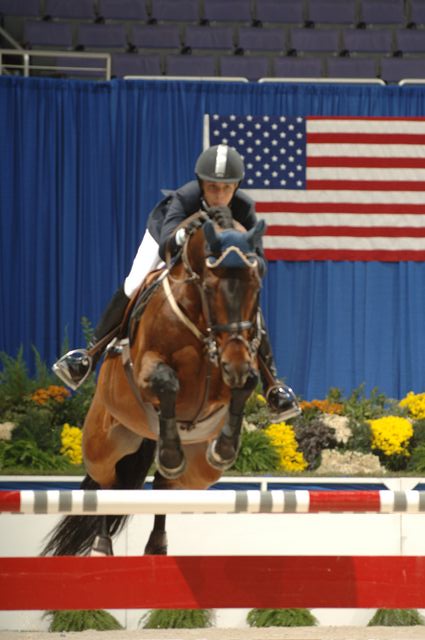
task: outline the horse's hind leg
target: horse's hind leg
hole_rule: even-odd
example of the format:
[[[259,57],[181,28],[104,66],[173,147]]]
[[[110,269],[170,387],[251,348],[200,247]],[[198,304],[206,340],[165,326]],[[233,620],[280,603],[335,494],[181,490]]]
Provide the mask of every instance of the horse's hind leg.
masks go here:
[[[258,380],[257,376],[252,375],[242,389],[236,388],[232,389],[228,420],[217,438],[211,442],[207,450],[207,459],[209,464],[214,468],[223,471],[231,467],[235,461],[239,450],[241,430],[245,403],[252,392],[255,388]]]
[[[175,412],[176,400],[177,393],[179,389],[179,383],[175,371],[170,367],[163,363],[159,363],[155,368],[149,379],[150,385],[152,390],[158,398],[160,403],[159,408],[159,435],[157,448],[156,461],[160,473],[166,478],[173,479],[178,477],[183,471],[185,467],[185,459],[177,428]]]

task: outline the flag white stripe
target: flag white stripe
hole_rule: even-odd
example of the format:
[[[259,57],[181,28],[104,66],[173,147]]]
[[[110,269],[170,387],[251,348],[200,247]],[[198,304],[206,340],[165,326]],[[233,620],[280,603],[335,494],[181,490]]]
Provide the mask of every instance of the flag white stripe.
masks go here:
[[[312,214],[304,214],[296,212],[288,213],[258,213],[257,216],[265,221],[267,225],[277,226],[284,225],[305,227],[322,226],[347,226],[371,228],[380,227],[407,228],[405,227],[420,228],[425,227],[425,215],[395,214],[334,214],[330,213]],[[423,240],[425,249],[425,237]]]
[[[352,250],[365,250],[372,251],[377,250],[396,251],[415,250],[424,252],[425,248],[424,238],[402,238],[368,237],[366,238],[347,236],[264,236],[263,241],[264,249],[319,249]]]
[[[307,143],[307,156],[314,157],[327,156],[336,157],[362,157],[391,158],[395,157],[402,158],[421,158],[425,157],[425,145],[382,144],[369,144],[343,143],[333,144],[325,143],[321,144],[317,143]]]
[[[425,169],[397,168],[368,168],[346,167],[312,167],[307,169],[307,180],[339,180],[348,181],[352,180],[379,181],[416,181],[420,182],[425,181]]]
[[[420,134],[425,133],[425,120],[404,120],[395,118],[386,120],[362,119],[321,119],[317,120],[307,118],[306,125],[308,132],[337,133],[360,133],[395,134],[399,133],[406,134]]]
[[[343,203],[366,204],[416,204],[425,205],[425,192],[385,191],[360,191],[342,190],[338,191],[300,190],[271,190],[243,189],[255,202],[315,203]]]

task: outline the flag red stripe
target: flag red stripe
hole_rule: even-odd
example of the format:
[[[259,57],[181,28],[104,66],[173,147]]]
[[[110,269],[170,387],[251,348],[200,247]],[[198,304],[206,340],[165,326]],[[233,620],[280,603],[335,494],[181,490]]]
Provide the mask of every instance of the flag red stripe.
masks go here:
[[[307,144],[313,143],[318,144],[341,144],[345,143],[364,144],[377,144],[382,145],[393,144],[418,145],[425,144],[425,134],[393,133],[386,133],[332,132],[307,132]]]
[[[272,225],[267,227],[267,235],[272,236],[282,236],[315,237],[320,236],[365,237],[425,237],[425,228],[399,227],[365,227],[343,226],[314,226],[308,227],[292,225]]]
[[[310,202],[306,203],[296,202],[268,202],[256,201],[256,209],[258,213],[294,213],[315,214],[319,213],[360,214],[394,214],[398,215],[407,214],[425,214],[425,204],[411,204],[395,203],[388,204],[360,203],[336,203]]]
[[[278,248],[274,249],[267,249],[265,253],[267,260],[274,260],[297,261],[323,260],[340,261],[340,260],[357,261],[382,261],[387,262],[410,261],[425,261],[425,251],[413,251],[367,250],[349,250],[315,249],[308,250],[300,249],[293,249]]]
[[[307,158],[306,163],[307,167],[329,167],[382,168],[425,168],[425,158],[421,158],[375,157],[351,157],[329,156],[321,156],[319,157],[313,156]]]
[[[339,121],[343,120],[358,121],[385,121],[389,123],[411,121],[418,121],[425,122],[425,117],[416,116],[405,116],[401,117],[393,116],[352,116],[336,115],[328,116],[314,115],[312,116],[308,116],[308,120],[331,121],[337,120]]]
[[[385,181],[351,180],[309,180],[307,184],[307,190],[346,190],[357,191],[357,190],[366,191],[425,191],[425,182],[419,181],[395,181],[391,180]]]

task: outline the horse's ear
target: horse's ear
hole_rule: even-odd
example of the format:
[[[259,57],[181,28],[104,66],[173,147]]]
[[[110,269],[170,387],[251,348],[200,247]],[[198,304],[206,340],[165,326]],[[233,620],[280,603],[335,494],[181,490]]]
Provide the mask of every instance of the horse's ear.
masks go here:
[[[246,238],[249,243],[250,241],[252,248],[258,247],[260,244],[261,238],[265,232],[266,224],[264,220],[259,220],[253,228],[249,230],[246,234]]]
[[[220,240],[216,232],[213,222],[207,219],[203,226],[204,234],[210,249],[215,254],[221,254],[221,245]]]

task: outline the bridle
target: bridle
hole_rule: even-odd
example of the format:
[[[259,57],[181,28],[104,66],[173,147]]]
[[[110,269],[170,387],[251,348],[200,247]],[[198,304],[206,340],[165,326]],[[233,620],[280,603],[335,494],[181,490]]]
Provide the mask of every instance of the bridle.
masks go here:
[[[187,237],[181,250],[181,259],[186,275],[183,282],[192,282],[199,293],[202,311],[206,326],[205,332],[201,331],[190,319],[178,304],[173,294],[170,284],[170,278],[175,281],[182,281],[173,277],[169,273],[163,278],[162,283],[166,297],[174,313],[181,321],[204,346],[209,362],[215,366],[219,366],[223,352],[230,342],[241,342],[252,358],[256,355],[261,341],[261,328],[260,313],[258,304],[253,319],[234,322],[213,324],[211,309],[206,289],[206,283],[192,267],[188,253],[189,245],[193,231]],[[258,262],[255,258],[248,260],[243,257],[247,268],[258,269]],[[228,337],[220,347],[216,336],[221,333],[227,333]],[[245,338],[243,332],[253,330],[253,336],[249,339]],[[211,269],[215,267],[205,258],[207,268]],[[217,266],[221,263],[219,259]]]

